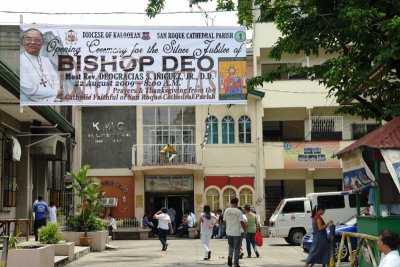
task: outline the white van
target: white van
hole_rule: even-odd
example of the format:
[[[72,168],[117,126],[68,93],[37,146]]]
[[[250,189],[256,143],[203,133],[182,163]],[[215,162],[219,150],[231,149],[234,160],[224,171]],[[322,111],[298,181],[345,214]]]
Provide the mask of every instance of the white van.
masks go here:
[[[312,232],[312,218],[311,220],[312,208],[316,205],[323,203],[326,208],[323,218],[327,221],[332,219],[335,224],[346,220],[356,214],[356,195],[344,195],[343,192],[325,192],[323,193],[309,193],[306,197],[292,198],[287,198],[282,200],[269,220],[269,227],[268,232],[270,237],[282,237],[289,243],[293,245],[300,245],[304,235],[308,232]]]

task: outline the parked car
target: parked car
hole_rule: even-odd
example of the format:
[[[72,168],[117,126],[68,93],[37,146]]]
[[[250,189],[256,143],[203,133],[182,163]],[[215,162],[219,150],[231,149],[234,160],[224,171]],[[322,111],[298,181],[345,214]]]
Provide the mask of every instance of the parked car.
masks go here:
[[[357,217],[353,216],[345,222],[336,226],[335,231],[335,236],[336,240],[335,247],[335,257],[337,258],[338,253],[341,240],[341,237],[340,232],[357,232]],[[308,253],[310,250],[311,246],[313,242],[313,233],[309,233],[304,236],[304,237],[301,243],[302,249],[303,247],[304,252]],[[349,255],[349,248],[348,250],[347,242],[345,242],[343,247],[342,249],[341,262],[348,261]],[[353,237],[350,238],[352,248],[354,251],[357,247],[357,238]],[[330,235],[330,231],[331,230],[327,229],[327,236],[329,239]]]
[[[344,221],[356,214],[356,194],[345,194],[341,191],[336,192],[328,192],[310,193],[305,196],[307,197],[289,198],[283,199],[277,207],[269,220],[269,236],[274,237],[282,237],[289,243],[293,245],[300,245],[304,235],[312,230],[311,212],[313,207],[322,203],[326,206],[325,217],[335,219],[335,221]],[[367,198],[366,195],[362,201],[361,208],[366,207]]]

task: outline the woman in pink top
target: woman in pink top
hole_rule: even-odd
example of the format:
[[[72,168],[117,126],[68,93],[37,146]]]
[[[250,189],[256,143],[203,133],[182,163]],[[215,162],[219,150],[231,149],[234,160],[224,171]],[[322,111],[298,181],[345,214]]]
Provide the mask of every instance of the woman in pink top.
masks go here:
[[[200,231],[202,244],[205,251],[204,261],[205,260],[209,260],[211,256],[211,252],[209,246],[209,242],[211,238],[213,231],[214,226],[217,221],[217,216],[216,218],[215,214],[210,212],[211,210],[209,205],[205,205],[203,209],[203,213],[201,213],[200,218]]]

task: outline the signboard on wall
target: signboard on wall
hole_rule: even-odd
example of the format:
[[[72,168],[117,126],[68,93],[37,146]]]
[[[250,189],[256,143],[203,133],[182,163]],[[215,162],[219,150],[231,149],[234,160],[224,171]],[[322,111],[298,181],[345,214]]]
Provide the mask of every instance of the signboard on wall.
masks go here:
[[[352,190],[359,189],[372,183],[375,178],[368,166],[365,162],[362,156],[362,153],[360,149],[356,149],[342,155],[343,175],[343,189],[346,191]]]
[[[284,169],[311,168],[340,168],[340,161],[336,157],[332,159],[332,155],[340,150],[340,145],[338,141],[332,141],[328,142],[290,142],[284,143]]]
[[[90,165],[93,168],[129,168],[132,164],[132,147],[136,142],[136,107],[84,107],[82,110],[82,163]]]
[[[241,27],[160,27],[87,26],[44,25],[21,25],[22,40],[20,56],[21,105],[153,105],[166,104],[170,105],[197,104],[245,104],[247,95],[246,70],[246,36],[245,29]],[[35,55],[33,49],[41,52]]]
[[[145,176],[145,190],[148,191],[154,192],[161,191],[169,191],[182,192],[193,191],[193,176]]]

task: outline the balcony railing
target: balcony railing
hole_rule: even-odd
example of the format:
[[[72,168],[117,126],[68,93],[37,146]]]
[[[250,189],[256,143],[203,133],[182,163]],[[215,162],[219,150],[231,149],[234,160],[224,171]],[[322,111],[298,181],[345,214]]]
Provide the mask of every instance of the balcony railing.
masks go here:
[[[311,122],[312,126],[311,139],[316,141],[331,140],[342,140],[343,122],[343,116],[311,116]]]
[[[176,151],[174,158],[169,162],[165,162],[163,158],[160,155],[160,151],[167,145],[153,144],[149,144],[147,145],[138,145],[133,149],[137,151],[138,162],[135,158],[134,165],[140,164],[144,166],[145,165],[158,165],[193,164],[197,164],[196,157],[196,144],[173,144],[172,146]],[[142,161],[138,158],[141,152],[143,156]]]

